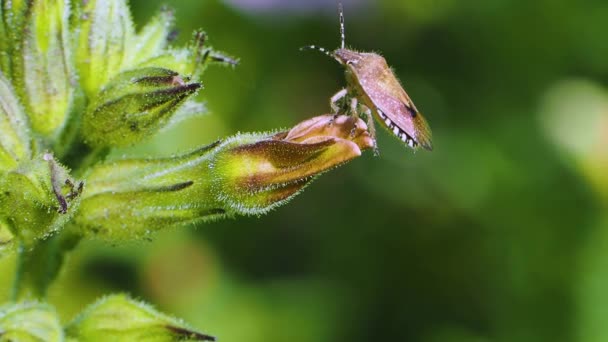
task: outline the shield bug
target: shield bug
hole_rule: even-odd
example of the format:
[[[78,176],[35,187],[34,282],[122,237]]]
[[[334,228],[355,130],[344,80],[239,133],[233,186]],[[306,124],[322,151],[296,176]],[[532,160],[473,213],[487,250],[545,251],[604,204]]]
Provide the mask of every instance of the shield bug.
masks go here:
[[[340,3],[339,8],[341,43],[339,48],[333,51],[314,45],[305,46],[301,49],[310,49],[320,51],[337,61],[345,67],[345,72],[347,87],[337,92],[330,100],[330,105],[336,114],[340,111],[339,102],[350,103],[350,111],[355,115],[359,115],[361,111],[366,114],[371,135],[375,140],[375,131],[372,116],[376,118],[380,124],[413,150],[420,146],[432,151],[432,134],[427,122],[407,94],[384,58],[376,53],[358,52],[345,47],[345,30],[343,9]]]

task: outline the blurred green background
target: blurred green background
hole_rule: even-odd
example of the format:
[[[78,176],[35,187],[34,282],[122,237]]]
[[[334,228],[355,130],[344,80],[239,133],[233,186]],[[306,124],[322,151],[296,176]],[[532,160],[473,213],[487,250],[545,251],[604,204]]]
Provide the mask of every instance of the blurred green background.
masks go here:
[[[382,131],[379,135],[380,157],[369,154],[325,175],[287,205],[263,217],[244,217],[161,233],[152,241],[113,246],[94,241],[79,245],[52,291],[50,300],[59,307],[65,321],[103,293],[125,291],[187,321],[224,341],[424,341],[608,341],[608,43],[608,1],[476,0],[361,0],[345,2],[347,44],[356,49],[381,51],[433,128],[435,151],[413,153]],[[332,0],[234,0],[218,1],[168,1],[176,10],[179,43],[187,41],[192,30],[202,27],[209,33],[211,45],[241,59],[237,69],[211,67],[203,77],[205,88],[201,93],[211,113],[184,123],[140,147],[119,152],[136,155],[170,155],[242,131],[263,131],[288,127],[304,119],[328,112],[328,98],[344,84],[343,71],[337,63],[316,52],[299,52],[298,47],[312,43],[334,49],[339,43],[337,4]],[[140,26],[160,8],[161,1],[139,0],[131,2],[134,19]],[[1,260],[3,273],[10,274],[14,259]]]

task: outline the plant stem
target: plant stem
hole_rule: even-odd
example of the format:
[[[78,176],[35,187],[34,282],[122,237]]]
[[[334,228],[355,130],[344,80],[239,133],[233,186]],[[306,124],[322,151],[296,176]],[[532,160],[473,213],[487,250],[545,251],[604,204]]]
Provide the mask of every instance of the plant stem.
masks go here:
[[[22,243],[17,250],[17,262],[15,276],[11,298],[14,301],[21,301],[29,299],[40,299],[45,298],[48,288],[58,275],[64,260],[67,252],[74,248],[80,240],[79,236],[68,231],[66,231],[38,242],[33,246],[27,246]]]

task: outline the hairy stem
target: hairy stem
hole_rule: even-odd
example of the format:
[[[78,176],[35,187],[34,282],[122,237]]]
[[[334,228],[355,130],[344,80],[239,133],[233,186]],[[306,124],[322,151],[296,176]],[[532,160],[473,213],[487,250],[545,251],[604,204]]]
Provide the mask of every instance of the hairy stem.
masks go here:
[[[29,299],[41,299],[45,298],[49,286],[56,278],[65,258],[67,252],[74,248],[80,240],[80,237],[68,231],[66,231],[41,241],[34,246],[30,246],[20,245],[17,251],[17,261],[16,270],[11,299],[14,301],[21,301]]]

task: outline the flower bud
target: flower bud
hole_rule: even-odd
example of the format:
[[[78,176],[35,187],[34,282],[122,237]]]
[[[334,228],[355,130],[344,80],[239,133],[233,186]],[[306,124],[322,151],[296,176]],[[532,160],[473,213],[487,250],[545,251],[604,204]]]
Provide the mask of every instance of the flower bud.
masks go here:
[[[23,162],[17,169],[4,173],[0,179],[0,219],[23,244],[30,247],[37,241],[44,239],[58,230],[65,224],[78,204],[83,185],[70,178],[66,169],[54,160],[52,155],[46,154]]]
[[[128,58],[127,50],[133,41],[134,30],[130,12],[125,0],[88,0],[83,2],[79,23],[80,29],[76,51],[77,68],[80,76],[81,84],[87,96],[91,98],[113,77],[124,67],[124,63]]]
[[[0,72],[0,166],[0,170],[9,170],[14,168],[24,159],[30,158],[30,149],[28,137],[27,122],[23,112],[8,80]]]
[[[227,143],[224,151],[217,156],[213,164],[213,172],[217,195],[228,208],[242,214],[260,214],[284,203],[308,184],[313,177],[360,155],[362,149],[373,147],[373,142],[363,121],[354,117],[325,115],[304,121],[287,132],[278,133],[270,138],[245,144],[237,143],[238,139]]]
[[[134,143],[154,133],[166,123],[181,104],[202,86],[198,83],[187,83],[175,72],[166,69],[149,67],[127,71],[120,74],[110,82],[98,96],[95,102],[90,105],[83,118],[82,132],[84,140],[90,145],[98,147],[117,146],[126,146]]]
[[[215,219],[236,214],[261,214],[293,197],[311,181],[313,177],[360,155],[362,150],[373,146],[373,142],[368,133],[364,122],[353,117],[325,115],[305,121],[289,131],[273,134],[240,134],[184,155],[170,158],[139,160],[123,160],[101,164],[93,167],[87,178],[87,190],[74,217],[75,224],[82,229],[81,233],[115,241],[136,238],[146,235],[154,230],[176,225]]]
[[[25,2],[28,9],[23,19],[22,34],[19,41],[15,42],[17,50],[11,53],[13,62],[13,78],[16,90],[21,97],[33,130],[46,137],[53,137],[64,125],[71,105],[73,93],[73,74],[69,52],[69,0],[33,0]],[[11,29],[20,29],[20,27],[11,27]]]
[[[182,322],[158,312],[145,303],[135,301],[124,295],[113,295],[101,299],[87,309],[65,328],[67,336],[81,342],[92,341],[139,341],[154,342],[194,340],[199,341],[215,341],[214,337],[194,331]]]
[[[0,307],[0,336],[3,341],[14,341],[31,342],[40,341],[59,342],[64,340],[64,333],[57,314],[53,308],[45,304],[33,302],[27,302],[25,303],[11,304]]]

